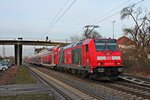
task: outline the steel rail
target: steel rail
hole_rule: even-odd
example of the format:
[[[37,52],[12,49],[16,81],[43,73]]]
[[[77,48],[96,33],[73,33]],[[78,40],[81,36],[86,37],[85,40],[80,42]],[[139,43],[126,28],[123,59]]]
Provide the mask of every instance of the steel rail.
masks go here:
[[[133,83],[144,86],[150,87],[150,82],[147,82],[143,80],[139,79],[138,79],[124,75],[123,76],[119,76],[119,78]]]
[[[69,85],[58,80],[53,78],[53,77],[50,76],[32,67],[28,67],[31,71],[39,77],[50,86],[53,88],[59,93],[67,100],[71,100],[82,99],[82,100],[86,99],[87,100],[92,100],[90,99],[94,100],[97,100],[97,98],[93,97],[87,93],[85,93],[85,92],[73,87],[69,86]],[[73,96],[72,98],[70,94],[73,94],[71,95],[75,94],[74,98]],[[67,94],[66,94],[67,92],[65,91],[69,91],[71,93]],[[54,83],[53,85],[50,81],[53,81]],[[62,87],[60,91],[60,86]],[[75,95],[77,98],[75,99]],[[28,66],[30,65],[25,65]]]
[[[83,83],[87,83],[92,85],[93,87],[95,83],[96,84],[99,86],[103,86],[109,89],[110,87],[110,93],[114,91],[119,94],[119,93],[122,94],[131,96],[131,98],[135,98],[138,99],[142,98],[144,100],[145,97],[145,100],[149,100],[148,99],[150,96],[150,92],[145,89],[144,90],[144,86],[141,87],[141,89],[133,87],[133,89],[130,85],[130,87],[121,83],[115,82],[108,82],[104,83],[106,82],[101,82],[93,80],[91,80],[79,77],[79,76],[72,75],[65,73],[59,72],[59,73],[67,75],[72,79],[79,80],[79,81],[83,81]],[[59,71],[54,71],[57,72]]]

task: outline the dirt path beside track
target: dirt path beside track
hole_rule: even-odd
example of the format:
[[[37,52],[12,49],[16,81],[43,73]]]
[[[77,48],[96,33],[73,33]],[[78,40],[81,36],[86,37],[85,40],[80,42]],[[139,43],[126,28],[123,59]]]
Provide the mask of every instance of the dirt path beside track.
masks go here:
[[[12,66],[12,67],[8,69],[5,71],[1,71],[0,74],[0,85],[12,84],[11,83],[11,82],[13,78],[17,73],[18,71],[18,67],[16,66]]]

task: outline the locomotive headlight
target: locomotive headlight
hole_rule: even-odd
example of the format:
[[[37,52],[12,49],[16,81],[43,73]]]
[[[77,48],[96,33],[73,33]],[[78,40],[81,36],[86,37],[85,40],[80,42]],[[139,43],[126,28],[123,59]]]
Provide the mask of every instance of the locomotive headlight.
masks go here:
[[[119,56],[112,56],[112,60],[121,60],[121,57]]]
[[[106,56],[97,56],[97,60],[106,60]]]
[[[115,64],[120,65],[120,63],[118,62]]]

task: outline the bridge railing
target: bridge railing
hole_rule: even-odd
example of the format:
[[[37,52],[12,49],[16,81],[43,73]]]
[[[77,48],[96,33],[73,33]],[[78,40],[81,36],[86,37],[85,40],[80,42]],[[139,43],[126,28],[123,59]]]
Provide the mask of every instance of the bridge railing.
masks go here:
[[[18,40],[31,41],[43,41],[56,42],[69,43],[71,43],[71,41],[67,39],[51,39],[47,40],[45,39],[31,38],[11,38],[5,37],[7,38],[3,37],[0,37],[0,40]]]

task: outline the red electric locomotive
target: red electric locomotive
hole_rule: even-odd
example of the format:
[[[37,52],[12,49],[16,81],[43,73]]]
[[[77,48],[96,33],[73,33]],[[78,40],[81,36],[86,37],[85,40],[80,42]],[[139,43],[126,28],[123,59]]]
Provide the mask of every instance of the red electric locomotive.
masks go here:
[[[122,74],[123,72],[123,66],[122,61],[121,52],[119,49],[116,39],[109,39],[93,38],[89,38],[90,33],[91,31],[87,34],[85,34],[87,38],[76,43],[69,44],[69,45],[62,47],[57,46],[45,51],[43,51],[31,58],[30,62],[42,65],[44,65],[61,70],[65,70],[74,74],[81,74],[82,76],[86,76],[90,78],[103,80],[110,79],[118,79],[118,76]],[[86,26],[88,30],[88,28],[94,26]],[[94,29],[93,27],[92,31]],[[87,29],[86,33],[88,31]]]
[[[74,73],[78,73],[84,75],[90,76],[90,78],[98,78],[102,79],[111,78],[118,78],[118,74],[119,76],[123,71],[123,66],[122,62],[121,53],[118,47],[117,42],[115,39],[86,39],[79,42],[72,44],[71,44],[60,49],[59,54],[59,61],[58,65],[59,67],[63,67],[73,72]]]

